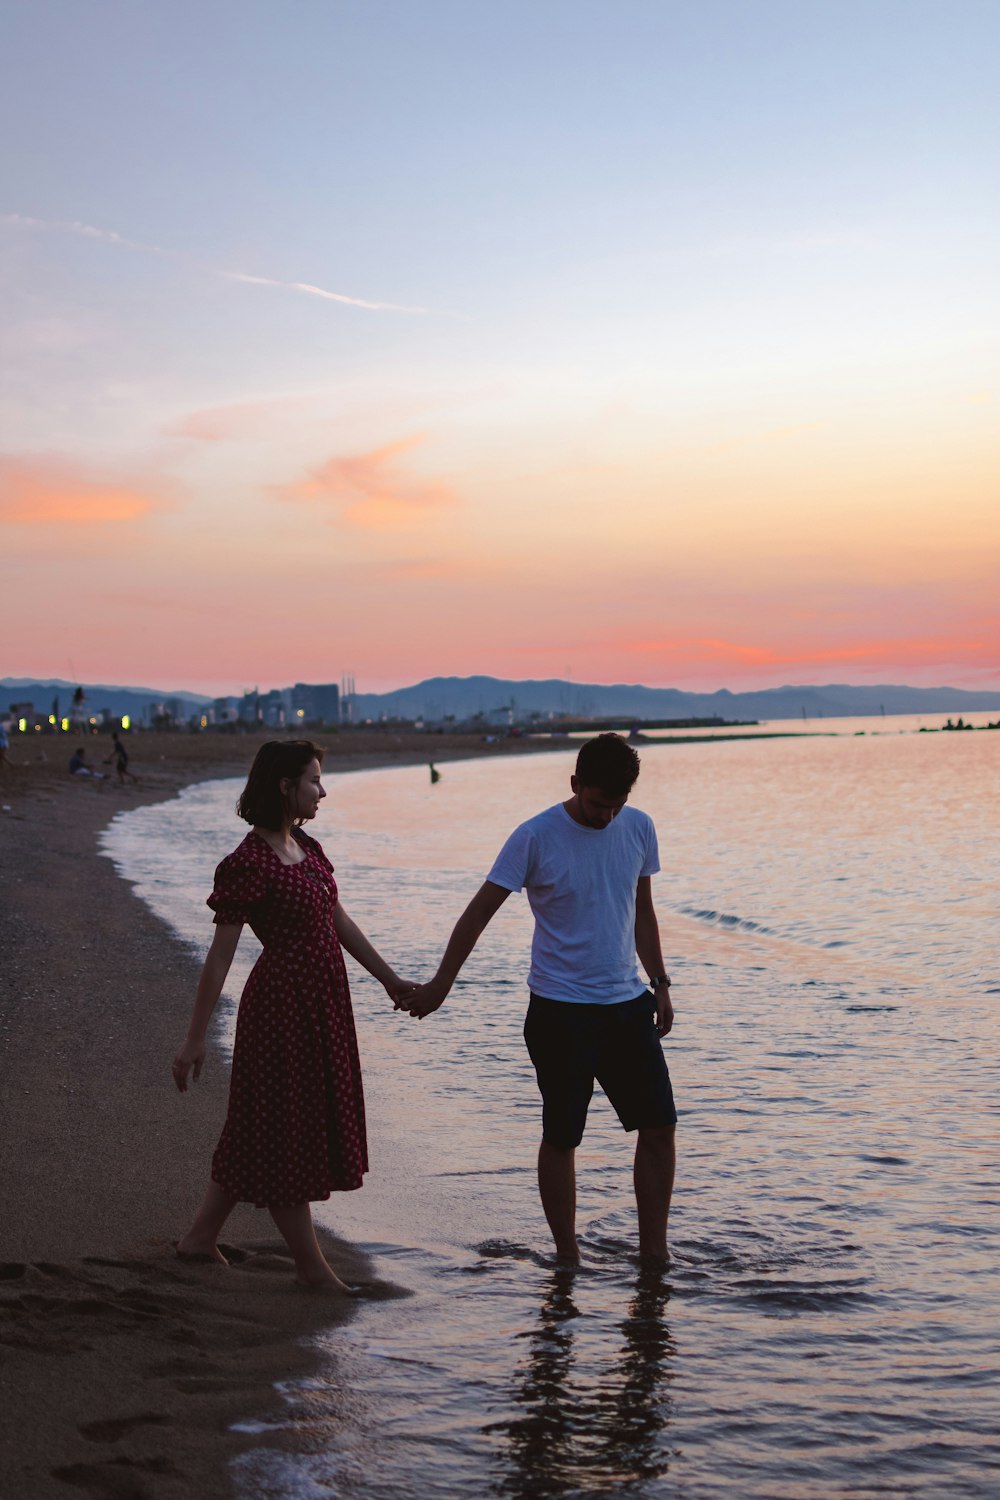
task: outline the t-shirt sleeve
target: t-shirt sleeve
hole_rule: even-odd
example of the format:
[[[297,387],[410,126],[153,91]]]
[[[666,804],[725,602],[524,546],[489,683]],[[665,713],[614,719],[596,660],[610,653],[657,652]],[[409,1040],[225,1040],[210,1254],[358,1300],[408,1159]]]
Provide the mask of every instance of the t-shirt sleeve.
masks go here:
[[[640,873],[641,877],[650,876],[658,872],[661,868],[659,859],[657,834],[652,819],[647,819],[646,853]]]
[[[487,877],[488,881],[512,892],[519,892],[526,884],[531,866],[534,842],[530,831],[526,825],[521,825],[511,834],[498,855]]]
[[[239,925],[248,922],[267,896],[266,878],[259,866],[241,856],[239,850],[221,861],[216,871],[213,891],[206,901],[215,914],[213,920],[216,925]]]

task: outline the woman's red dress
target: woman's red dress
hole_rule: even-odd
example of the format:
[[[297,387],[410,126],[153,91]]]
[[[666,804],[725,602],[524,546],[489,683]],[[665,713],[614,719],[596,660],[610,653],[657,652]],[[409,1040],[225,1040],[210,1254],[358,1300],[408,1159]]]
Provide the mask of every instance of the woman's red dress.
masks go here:
[[[358,1189],[368,1166],[361,1072],[346,969],[332,920],[338,892],[331,865],[318,842],[296,828],[294,835],[306,853],[300,864],[286,865],[265,840],[253,832],[219,865],[209,902],[216,924],[248,923],[264,947],[244,987],[238,1014],[227,1119],[212,1164],[212,1179],[230,1196],[262,1206],[286,1206],[328,1198],[332,1191]]]

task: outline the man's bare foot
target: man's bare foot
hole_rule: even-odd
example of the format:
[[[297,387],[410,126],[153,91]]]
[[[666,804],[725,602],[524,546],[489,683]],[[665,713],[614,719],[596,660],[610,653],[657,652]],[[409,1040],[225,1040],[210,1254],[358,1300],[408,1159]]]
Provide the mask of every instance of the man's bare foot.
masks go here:
[[[228,1267],[230,1262],[215,1243],[210,1245],[198,1241],[189,1236],[185,1236],[174,1245],[177,1258],[183,1262],[195,1264],[208,1264],[213,1263]]]

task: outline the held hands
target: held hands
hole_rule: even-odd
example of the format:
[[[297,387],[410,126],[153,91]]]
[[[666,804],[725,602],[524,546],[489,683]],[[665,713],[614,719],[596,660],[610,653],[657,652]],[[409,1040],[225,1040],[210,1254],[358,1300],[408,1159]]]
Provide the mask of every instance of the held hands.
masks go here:
[[[395,1010],[402,1008],[401,999],[418,988],[418,982],[412,979],[402,978],[394,973],[387,979],[382,981],[384,989],[393,1002]]]
[[[430,986],[420,984],[414,980],[395,977],[384,986],[392,1001],[396,1011],[404,1011],[411,1015],[423,1015],[429,1011],[415,1009],[412,1002]],[[440,1004],[444,996],[435,1003]],[[436,1005],[428,1008],[436,1008]]]
[[[206,1046],[204,1042],[195,1042],[187,1038],[173,1060],[172,1073],[176,1087],[181,1093],[188,1090],[188,1074],[193,1068],[192,1081],[197,1082],[201,1074],[206,1054]]]
[[[423,985],[408,985],[392,995],[396,1009],[405,1011],[410,1015],[421,1019],[440,1007],[444,1000],[447,992],[435,979]]]

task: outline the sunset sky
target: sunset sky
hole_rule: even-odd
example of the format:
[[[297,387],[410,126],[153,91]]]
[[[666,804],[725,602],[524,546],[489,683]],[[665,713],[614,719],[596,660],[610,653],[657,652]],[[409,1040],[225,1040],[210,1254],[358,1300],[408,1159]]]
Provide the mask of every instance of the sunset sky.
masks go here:
[[[1000,689],[1000,277],[1000,6],[989,0],[298,0],[36,0],[8,11],[0,61],[3,384],[0,388],[0,672],[223,693],[354,675],[360,691],[384,691],[438,673],[629,682],[707,690],[808,682],[902,682]]]

